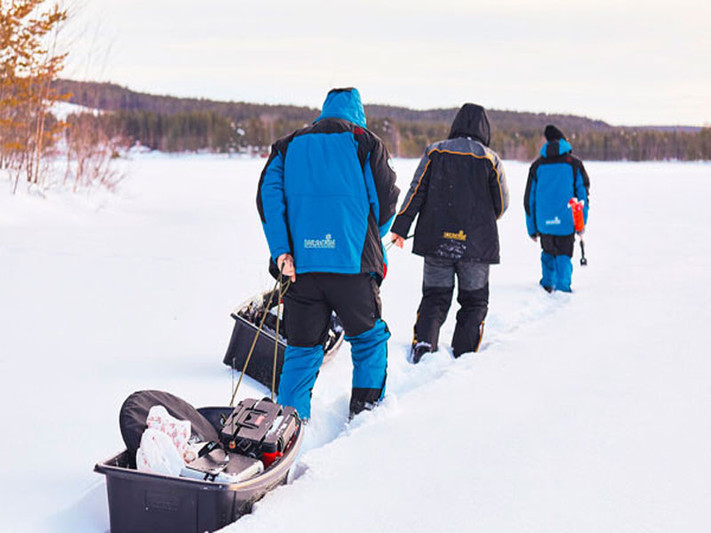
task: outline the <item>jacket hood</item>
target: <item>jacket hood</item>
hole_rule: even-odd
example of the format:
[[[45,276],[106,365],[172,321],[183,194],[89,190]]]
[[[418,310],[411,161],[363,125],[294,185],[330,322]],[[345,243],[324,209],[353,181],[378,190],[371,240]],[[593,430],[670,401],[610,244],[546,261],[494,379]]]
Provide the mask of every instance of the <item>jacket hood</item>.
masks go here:
[[[543,145],[540,151],[541,157],[546,158],[550,158],[565,154],[572,151],[572,147],[569,142],[565,139],[559,139],[557,140],[553,140],[548,142]]]
[[[346,120],[364,128],[367,128],[366,117],[359,91],[355,88],[342,88],[329,91],[322,108],[322,112],[315,122],[327,118],[337,118]]]
[[[485,109],[481,106],[476,104],[467,103],[459,110],[452,124],[448,139],[460,137],[472,137],[482,142],[485,146],[489,146],[491,136],[490,125]]]

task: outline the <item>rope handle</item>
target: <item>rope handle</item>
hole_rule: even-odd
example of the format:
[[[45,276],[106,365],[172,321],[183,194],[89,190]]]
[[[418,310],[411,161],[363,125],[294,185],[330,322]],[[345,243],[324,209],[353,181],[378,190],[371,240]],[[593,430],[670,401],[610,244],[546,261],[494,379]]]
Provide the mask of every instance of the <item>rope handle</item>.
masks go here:
[[[262,332],[263,326],[267,316],[270,310],[274,295],[278,293],[277,306],[277,316],[274,353],[273,372],[272,378],[271,397],[274,401],[276,370],[279,336],[279,324],[280,320],[279,311],[279,307],[282,299],[288,290],[291,282],[288,278],[285,284],[283,281],[283,264],[279,271],[279,275],[273,289],[270,293],[269,299],[265,305],[264,312],[261,319],[242,369],[236,387],[234,384],[234,371],[232,375],[233,383],[233,389],[231,398],[229,403],[229,407],[233,407],[235,398],[252,356],[256,345],[257,340]],[[234,362],[236,358],[232,358],[232,370],[235,371]]]

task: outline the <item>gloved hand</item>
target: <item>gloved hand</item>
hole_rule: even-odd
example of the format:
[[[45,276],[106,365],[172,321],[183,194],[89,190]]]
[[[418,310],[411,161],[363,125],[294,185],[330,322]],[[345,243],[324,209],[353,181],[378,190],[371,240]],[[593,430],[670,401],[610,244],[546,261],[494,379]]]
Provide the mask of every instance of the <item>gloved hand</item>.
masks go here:
[[[529,236],[534,242],[538,242],[538,235],[537,233],[533,235],[529,235]]]
[[[576,232],[577,234],[582,236],[585,232],[585,228],[581,229],[581,230]]]

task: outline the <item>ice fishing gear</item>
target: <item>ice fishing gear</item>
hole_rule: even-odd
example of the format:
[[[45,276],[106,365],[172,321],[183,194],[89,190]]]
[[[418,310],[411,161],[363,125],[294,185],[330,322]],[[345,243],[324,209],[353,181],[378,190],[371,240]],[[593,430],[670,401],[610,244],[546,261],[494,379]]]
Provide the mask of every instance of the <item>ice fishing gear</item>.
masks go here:
[[[303,425],[292,408],[275,404],[267,398],[260,400],[242,399],[237,407],[211,407],[195,408],[183,400],[163,391],[140,391],[130,396],[122,408],[121,429],[128,448],[104,461],[96,464],[93,470],[106,476],[110,529],[114,533],[141,531],[183,533],[199,533],[219,530],[251,511],[253,504],[274,488],[284,483],[298,456],[303,438]],[[197,439],[196,446],[206,441],[192,461],[186,462],[178,476],[137,470],[134,447],[145,423],[145,412],[157,403],[181,419],[191,421],[191,438]],[[229,443],[234,440],[236,446],[231,450]],[[224,420],[233,421],[227,426],[223,425]],[[221,437],[230,436],[226,444]]]
[[[155,390],[145,390],[135,392],[126,398],[120,409],[119,416],[119,424],[122,437],[127,448],[127,459],[135,465],[135,457],[141,441],[142,436],[148,426],[148,416],[152,407],[159,405],[163,406],[169,415],[180,420],[189,421],[191,438],[201,442],[210,442],[218,440],[218,434],[213,425],[190,404],[184,400],[168,392]]]
[[[587,260],[585,256],[584,243],[582,236],[580,238],[581,257],[580,262],[581,266],[585,266],[588,264]]]
[[[302,423],[295,409],[275,403],[279,321],[279,306],[291,282],[279,272],[276,284],[259,314],[259,323],[237,385],[234,385],[229,407],[210,407],[196,409],[183,400],[163,391],[142,391],[132,394],[122,407],[120,418],[121,430],[127,449],[106,461],[95,464],[95,471],[106,476],[111,531],[118,533],[133,531],[169,531],[173,533],[196,533],[219,530],[250,511],[253,503],[284,482],[298,455],[303,436]],[[235,408],[233,403],[258,338],[272,307],[273,299],[277,308],[274,327],[276,332],[272,365],[271,398],[241,400]],[[170,462],[168,469],[164,468],[166,457]]]
[[[574,197],[569,200],[568,205],[572,212],[575,232],[580,235],[580,239],[581,257],[580,262],[581,266],[587,266],[587,261],[584,250],[584,242],[581,234],[585,228],[584,215],[583,211],[585,202],[584,200],[579,200]]]
[[[260,459],[266,467],[282,456],[298,427],[299,423],[298,415],[293,407],[279,405],[268,400],[245,399],[240,402],[227,419],[220,433],[220,439],[227,450],[243,455]]]
[[[583,211],[585,200],[579,200],[574,197],[569,200],[568,205],[572,212],[573,219],[575,231],[579,233],[583,231],[585,227],[584,216]]]
[[[180,476],[209,482],[234,484],[251,479],[263,473],[266,467],[264,463],[258,459],[234,453],[231,454],[216,446],[212,451],[184,466],[181,471]]]
[[[277,329],[277,315],[282,307],[269,289],[246,300],[231,312],[231,316],[234,320],[233,330],[222,362],[235,371],[231,374],[236,377],[237,373],[244,365],[265,310],[269,310],[262,326],[261,332],[252,353],[246,374],[268,388],[272,387],[278,390],[285,352],[288,340],[285,332],[283,316]],[[345,331],[340,317],[333,311],[329,321],[327,334],[323,342],[324,357],[322,365],[326,365],[334,359],[345,338]],[[277,352],[276,371],[274,371],[274,360],[273,355],[275,344],[277,344]]]

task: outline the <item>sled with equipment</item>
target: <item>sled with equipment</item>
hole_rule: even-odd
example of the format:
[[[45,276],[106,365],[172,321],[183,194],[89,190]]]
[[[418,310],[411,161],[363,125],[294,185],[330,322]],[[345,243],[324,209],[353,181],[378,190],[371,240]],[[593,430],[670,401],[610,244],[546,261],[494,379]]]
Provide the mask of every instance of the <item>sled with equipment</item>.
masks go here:
[[[267,387],[271,387],[274,368],[274,347],[276,342],[277,348],[275,386],[278,390],[279,378],[284,359],[284,352],[287,342],[284,325],[282,318],[283,310],[280,300],[279,289],[258,294],[238,306],[231,314],[235,322],[229,344],[223,360],[224,364],[236,370],[242,370],[252,347],[251,358],[246,369],[246,374]],[[331,361],[342,344],[345,334],[342,323],[336,314],[332,314],[324,344],[324,359],[322,365]]]
[[[252,505],[270,491],[286,482],[288,474],[298,455],[303,437],[302,424],[294,409],[277,404],[267,398],[261,400],[244,399],[235,407],[206,407],[195,409],[182,400],[163,391],[140,391],[129,396],[122,407],[120,418],[122,435],[128,448],[95,466],[95,471],[106,476],[111,532],[116,533],[140,532],[163,533],[199,533],[221,529],[251,511]],[[208,442],[180,476],[165,475],[136,470],[136,448],[145,427],[145,411],[158,404],[165,406],[170,415],[191,422],[192,438]]]

